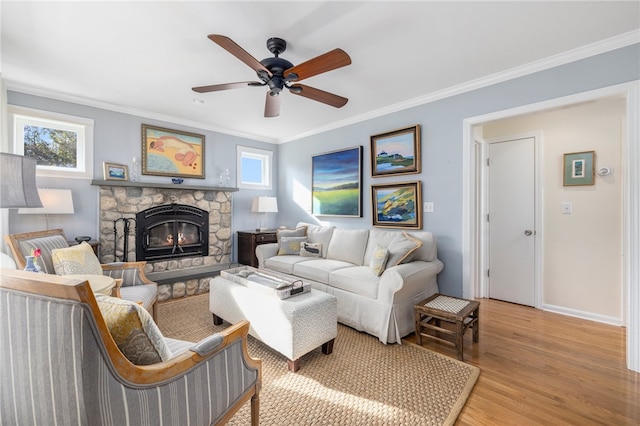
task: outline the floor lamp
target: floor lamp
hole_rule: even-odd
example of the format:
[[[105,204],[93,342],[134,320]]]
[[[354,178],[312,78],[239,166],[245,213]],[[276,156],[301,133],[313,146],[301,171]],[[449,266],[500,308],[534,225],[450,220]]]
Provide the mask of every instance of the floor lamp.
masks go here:
[[[38,188],[38,192],[43,206],[39,208],[21,208],[18,210],[18,214],[44,214],[46,218],[46,229],[49,230],[49,215],[54,214],[74,214],[74,209],[71,189],[58,189]]]
[[[43,207],[37,190],[36,181],[36,159],[8,153],[0,153],[0,209],[5,209],[29,207]],[[0,250],[0,267],[15,268],[15,263],[11,257]]]
[[[251,211],[260,213],[260,227],[255,230],[259,231],[263,231],[267,229],[263,227],[263,218],[266,213],[278,213],[277,198],[275,197],[260,196],[254,198]]]

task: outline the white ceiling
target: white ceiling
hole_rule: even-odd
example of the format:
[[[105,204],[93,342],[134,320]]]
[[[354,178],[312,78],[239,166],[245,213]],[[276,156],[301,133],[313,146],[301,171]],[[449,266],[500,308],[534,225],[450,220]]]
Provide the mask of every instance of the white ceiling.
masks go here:
[[[35,2],[1,1],[1,72],[7,88],[116,110],[270,142],[281,142],[376,116],[422,102],[438,95],[496,79],[507,70],[525,72],[543,64],[556,64],[550,58],[580,48],[588,53],[615,43],[629,44],[639,39],[640,1],[538,2],[399,2],[395,1],[359,2],[326,1],[322,2],[223,1]],[[213,33],[227,35],[258,60],[272,56],[265,46],[268,37],[284,37],[289,47],[281,56],[296,65],[339,46],[352,58],[352,65],[303,80],[305,84],[349,98],[347,105],[338,109],[284,91],[280,118],[264,118],[265,87],[253,87],[203,94],[192,92],[193,86],[256,80],[255,72],[206,37]]]

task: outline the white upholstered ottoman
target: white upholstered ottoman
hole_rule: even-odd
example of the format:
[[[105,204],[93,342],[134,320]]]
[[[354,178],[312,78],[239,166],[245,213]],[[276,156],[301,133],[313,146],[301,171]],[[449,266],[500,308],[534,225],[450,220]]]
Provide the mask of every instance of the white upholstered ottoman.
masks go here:
[[[223,319],[232,324],[244,319],[250,321],[250,334],[288,358],[288,366],[291,371],[298,371],[301,356],[321,346],[323,354],[331,354],[337,333],[337,301],[334,296],[315,290],[285,299],[278,298],[220,277],[215,277],[210,282],[210,311],[213,315],[214,324],[220,325]]]

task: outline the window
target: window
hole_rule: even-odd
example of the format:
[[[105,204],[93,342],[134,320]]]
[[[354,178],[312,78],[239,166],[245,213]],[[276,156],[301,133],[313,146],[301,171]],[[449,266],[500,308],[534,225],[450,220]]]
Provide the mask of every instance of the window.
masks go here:
[[[93,120],[89,119],[10,105],[8,109],[13,127],[14,153],[36,158],[37,162],[36,175],[41,176],[54,177],[93,178]]]
[[[237,180],[239,188],[256,189],[261,189],[268,190],[272,189],[272,160],[273,152],[254,148],[237,146]]]

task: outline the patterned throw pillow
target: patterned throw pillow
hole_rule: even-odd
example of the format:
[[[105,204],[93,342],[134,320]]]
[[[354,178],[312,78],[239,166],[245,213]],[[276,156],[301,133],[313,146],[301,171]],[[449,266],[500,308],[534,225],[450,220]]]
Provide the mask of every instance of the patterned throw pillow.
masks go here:
[[[128,360],[137,365],[149,365],[168,360],[173,356],[160,331],[149,313],[141,306],[134,302],[103,295],[96,295],[96,299],[102,315],[113,338],[118,347]]]
[[[387,248],[389,252],[388,266],[395,266],[403,263],[410,262],[412,254],[422,246],[422,242],[419,240],[410,236],[404,231],[398,237],[391,241]]]
[[[301,244],[307,241],[307,237],[282,237],[280,241],[280,247],[279,245],[278,255],[299,255],[300,251]]]
[[[278,251],[280,251],[282,243],[282,238],[291,237],[306,237],[307,226],[303,226],[295,229],[278,229],[276,235],[278,246]]]
[[[322,243],[316,243],[302,242],[300,245],[300,250],[299,255],[305,257],[322,257],[322,250],[323,246]]]
[[[385,248],[377,245],[371,257],[370,261],[369,266],[374,272],[378,277],[384,272],[389,256],[389,251]]]
[[[88,274],[103,275],[102,268],[91,246],[85,242],[80,243],[82,244],[66,248],[52,250],[51,256],[55,272],[58,275],[83,274]]]

